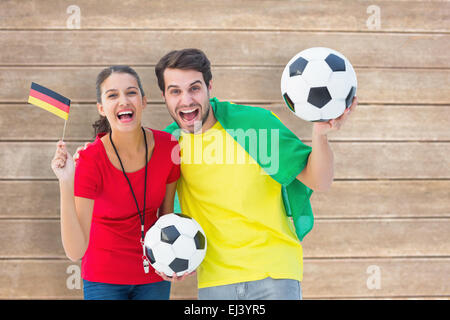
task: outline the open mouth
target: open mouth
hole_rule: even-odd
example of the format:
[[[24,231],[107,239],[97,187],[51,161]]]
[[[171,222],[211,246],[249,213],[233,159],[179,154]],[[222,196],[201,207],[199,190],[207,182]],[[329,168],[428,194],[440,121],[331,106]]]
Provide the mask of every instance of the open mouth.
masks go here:
[[[134,116],[134,112],[131,110],[124,110],[117,113],[117,118],[122,122],[129,122],[133,120]]]
[[[186,109],[179,112],[180,117],[183,121],[190,122],[196,119],[200,112],[200,108],[193,108],[191,109]]]

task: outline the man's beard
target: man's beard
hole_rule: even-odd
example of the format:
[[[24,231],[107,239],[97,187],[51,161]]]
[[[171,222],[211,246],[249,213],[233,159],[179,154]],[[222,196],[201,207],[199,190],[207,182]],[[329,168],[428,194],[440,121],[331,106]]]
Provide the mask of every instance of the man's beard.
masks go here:
[[[185,128],[183,127],[178,119],[177,115],[178,113],[175,114],[175,116],[171,115],[173,119],[177,124],[179,128],[189,132],[190,133],[196,133],[200,131],[200,133],[204,124],[207,120],[211,109],[211,106],[209,102],[209,96],[208,94],[208,99],[205,103],[205,105],[196,104],[192,104],[188,106],[192,108],[195,107],[200,106],[200,112],[204,110],[204,106],[206,109],[206,113],[202,116],[201,121],[195,121],[193,127]],[[186,106],[182,106],[181,108],[185,107]]]

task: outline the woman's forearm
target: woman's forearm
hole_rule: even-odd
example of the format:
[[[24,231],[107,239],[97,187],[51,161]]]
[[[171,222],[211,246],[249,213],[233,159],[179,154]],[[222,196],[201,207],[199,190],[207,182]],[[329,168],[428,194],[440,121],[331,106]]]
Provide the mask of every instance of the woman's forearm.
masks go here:
[[[89,235],[85,235],[77,213],[74,194],[74,183],[73,179],[68,181],[60,181],[60,202],[61,214],[60,218],[61,224],[61,231],[62,243],[67,257],[73,261],[76,261],[82,258],[87,248],[88,240]]]

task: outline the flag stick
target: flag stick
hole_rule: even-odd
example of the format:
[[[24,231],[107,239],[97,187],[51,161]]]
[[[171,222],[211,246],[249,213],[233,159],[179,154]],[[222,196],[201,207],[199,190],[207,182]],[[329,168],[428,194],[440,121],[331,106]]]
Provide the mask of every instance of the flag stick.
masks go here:
[[[64,141],[65,132],[66,128],[67,120],[65,120],[64,129],[63,130],[63,134],[62,141]]]

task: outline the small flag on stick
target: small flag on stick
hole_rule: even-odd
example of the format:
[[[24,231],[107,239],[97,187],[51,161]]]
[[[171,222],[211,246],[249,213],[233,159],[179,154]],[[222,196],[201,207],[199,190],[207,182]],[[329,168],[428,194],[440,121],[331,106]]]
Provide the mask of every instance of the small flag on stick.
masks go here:
[[[29,96],[28,103],[29,103],[44,109],[64,119],[65,121],[63,135],[63,140],[64,138],[65,130],[69,114],[70,104],[71,100],[55,92],[36,83],[32,82],[30,91]]]
[[[55,92],[36,83],[32,82],[28,102],[31,104],[35,105],[44,109],[68,121],[69,110],[71,100]]]

